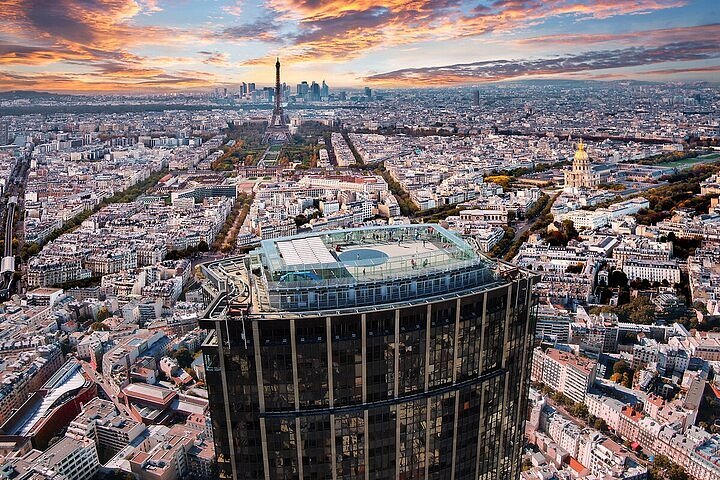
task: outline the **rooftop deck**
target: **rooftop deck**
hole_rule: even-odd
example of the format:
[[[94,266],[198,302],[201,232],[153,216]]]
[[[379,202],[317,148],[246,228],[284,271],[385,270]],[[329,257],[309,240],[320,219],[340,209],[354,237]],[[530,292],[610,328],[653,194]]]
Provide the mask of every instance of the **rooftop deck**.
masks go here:
[[[247,313],[294,312],[354,308],[370,305],[376,306],[451,293],[501,282],[495,270],[496,264],[473,250],[471,246],[451,232],[435,224],[418,224],[362,228],[316,233],[263,241],[260,247],[243,257],[230,258],[202,265],[210,281],[206,287],[216,299],[216,311],[223,311],[231,305],[242,305]]]

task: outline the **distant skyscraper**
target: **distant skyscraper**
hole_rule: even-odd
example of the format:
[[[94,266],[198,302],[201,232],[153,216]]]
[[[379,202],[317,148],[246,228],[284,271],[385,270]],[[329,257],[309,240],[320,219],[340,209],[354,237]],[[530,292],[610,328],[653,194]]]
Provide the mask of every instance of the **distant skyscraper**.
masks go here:
[[[10,143],[9,138],[9,126],[7,122],[0,122],[0,145],[6,145]]]
[[[213,298],[200,325],[211,330],[202,346],[220,477],[244,479],[343,479],[456,479],[513,480],[519,478],[535,322],[531,291],[536,275],[483,257],[453,233],[431,223],[362,228],[267,240],[246,256],[225,259],[203,265]]]
[[[479,106],[480,104],[480,99],[479,90],[475,89],[472,93],[472,105],[475,106]]]
[[[307,82],[306,81],[302,81],[301,83],[297,85],[297,94],[303,97],[304,97],[308,94],[309,90],[309,86]]]
[[[250,93],[256,90],[256,84],[253,82],[248,84],[248,93]]]
[[[240,87],[240,92],[239,90],[240,95],[244,95],[248,93],[248,87],[246,83],[244,82],[243,82]]]
[[[321,98],[328,98],[329,96],[329,87],[323,79],[320,94]]]
[[[365,87],[364,89],[364,93],[365,95],[368,99],[372,98],[372,89],[369,87]]]
[[[310,87],[311,98],[311,101],[319,101],[320,99],[320,85],[313,81]]]

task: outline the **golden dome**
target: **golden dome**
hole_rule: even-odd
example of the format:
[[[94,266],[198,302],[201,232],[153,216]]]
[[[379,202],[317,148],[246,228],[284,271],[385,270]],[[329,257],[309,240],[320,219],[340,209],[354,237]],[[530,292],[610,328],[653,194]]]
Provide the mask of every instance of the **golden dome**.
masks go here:
[[[577,145],[577,149],[574,156],[574,160],[577,161],[585,162],[589,160],[589,156],[585,150],[585,146],[581,139]]]

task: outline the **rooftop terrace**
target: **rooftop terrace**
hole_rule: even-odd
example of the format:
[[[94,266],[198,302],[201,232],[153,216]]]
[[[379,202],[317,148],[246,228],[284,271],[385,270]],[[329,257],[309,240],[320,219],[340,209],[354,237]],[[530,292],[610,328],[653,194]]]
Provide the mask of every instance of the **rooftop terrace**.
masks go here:
[[[416,276],[418,270],[457,265],[469,260],[476,260],[477,256],[470,246],[450,232],[436,225],[403,225],[395,227],[376,227],[308,234],[282,239],[264,240],[259,248],[250,253],[251,260],[256,264],[262,263],[269,277],[269,281],[287,282],[333,280],[351,279],[360,282],[402,274],[406,276]]]
[[[315,233],[262,241],[260,247],[245,256],[226,259],[202,265],[210,281],[206,287],[217,300],[215,308],[219,312],[231,304],[240,305],[250,314],[269,314],[275,312],[333,310],[381,305],[448,294],[501,282],[500,276],[495,272],[496,264],[475,252],[471,246],[453,233],[435,224],[418,224],[361,228]]]

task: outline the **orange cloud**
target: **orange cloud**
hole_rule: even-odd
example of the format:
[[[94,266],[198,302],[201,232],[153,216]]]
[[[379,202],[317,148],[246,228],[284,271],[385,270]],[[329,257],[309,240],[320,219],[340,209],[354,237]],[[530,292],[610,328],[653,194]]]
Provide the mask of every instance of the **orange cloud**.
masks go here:
[[[243,8],[242,1],[235,1],[234,3],[221,7],[222,11],[230,15],[237,16],[241,16],[243,12]]]
[[[720,38],[720,23],[697,26],[647,30],[615,34],[572,34],[550,35],[521,39],[516,41],[517,44],[525,46],[544,45],[585,45],[607,43],[635,44],[641,39],[644,46],[656,45],[676,41],[697,41],[706,38]]]
[[[178,91],[201,88],[207,88],[218,85],[218,79],[203,72],[182,71],[175,74],[170,74],[148,70],[104,75],[100,76],[92,74],[55,74],[39,73],[33,74],[21,73],[0,73],[0,90],[29,89],[60,92],[94,92],[98,93],[113,92],[138,93],[160,88]],[[133,73],[134,77],[128,77],[126,73]]]
[[[439,41],[457,38],[480,36],[488,33],[513,31],[544,22],[548,18],[560,16],[574,16],[578,18],[607,18],[617,15],[640,14],[684,5],[686,0],[637,0],[630,2],[623,0],[498,0],[487,6],[480,5],[468,13],[462,9],[463,2],[456,0],[424,0],[409,2],[405,0],[390,0],[375,2],[368,0],[272,0],[270,4],[280,17],[297,22],[298,33],[288,39],[290,44],[282,46],[283,57],[290,62],[324,62],[343,61],[360,56],[373,49],[407,44],[423,41]],[[248,66],[266,60],[262,58],[248,61]]]
[[[93,90],[136,88],[156,78],[164,86],[174,81],[178,87],[199,86],[198,80],[179,74],[173,74],[160,67],[185,63],[188,59],[165,57],[149,58],[131,53],[131,48],[143,45],[168,44],[172,42],[189,42],[200,38],[194,32],[171,28],[148,26],[138,27],[132,20],[142,13],[153,13],[161,10],[156,0],[6,0],[0,13],[0,35],[13,39],[12,43],[0,43],[0,64],[8,66],[37,66],[51,64],[67,65],[67,73],[62,75],[22,74],[6,74],[4,84],[11,88],[20,84],[42,89],[47,82],[43,78],[51,79],[52,90],[77,90],[83,87]],[[72,73],[79,66],[91,69],[93,74],[85,76]]]
[[[656,65],[668,62],[710,61],[720,62],[720,37],[710,39],[667,43],[663,45],[646,47],[630,46],[622,49],[591,51],[581,53],[541,58],[507,60],[503,59],[431,67],[409,68],[369,76],[364,80],[384,85],[403,85],[416,86],[430,84],[480,83],[534,77],[565,75],[580,72],[600,72],[611,69]]]
[[[225,66],[229,65],[229,58],[227,54],[221,52],[217,52],[201,51],[200,54],[206,56],[206,57],[203,61],[204,64],[221,66]]]
[[[671,75],[676,74],[699,73],[707,73],[720,72],[720,65],[713,65],[715,66],[696,67],[682,68],[662,69],[639,72],[642,75]]]

